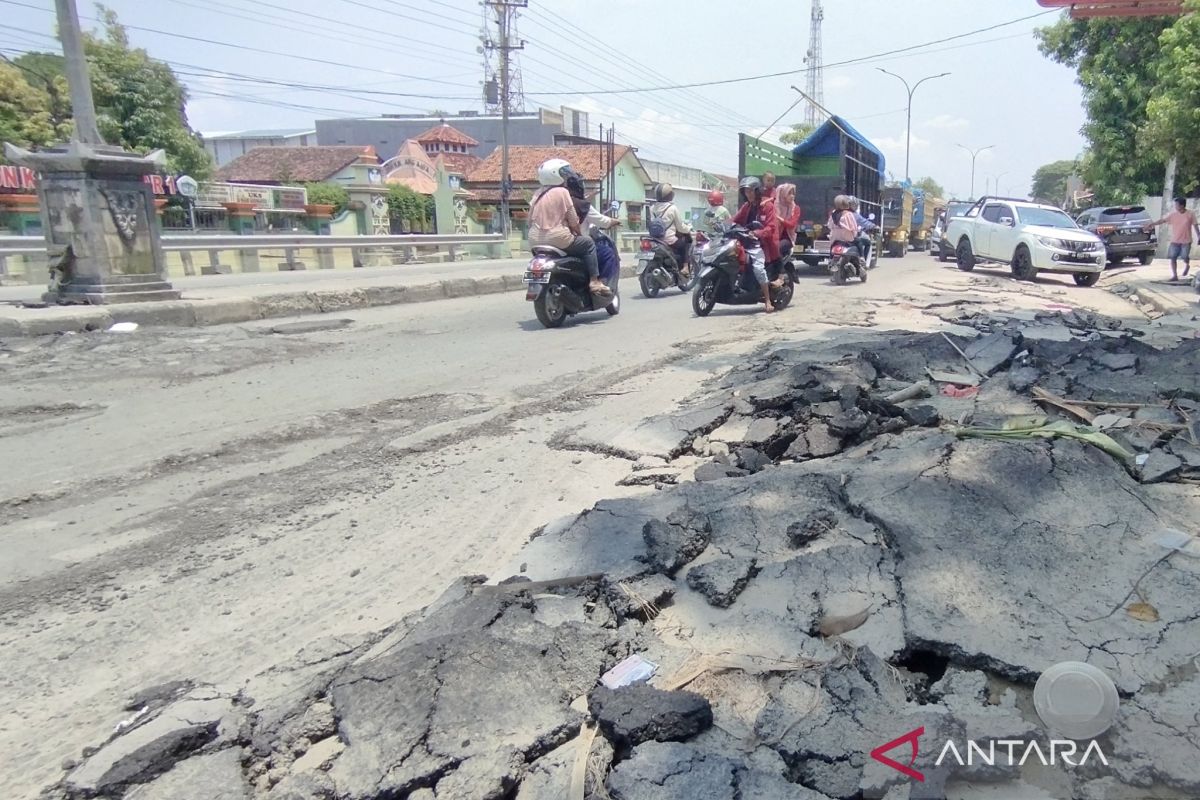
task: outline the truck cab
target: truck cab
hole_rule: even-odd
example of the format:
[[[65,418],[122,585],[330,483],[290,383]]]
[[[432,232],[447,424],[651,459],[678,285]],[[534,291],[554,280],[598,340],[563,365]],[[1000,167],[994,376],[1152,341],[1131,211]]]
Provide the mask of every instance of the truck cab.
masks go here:
[[[883,246],[887,256],[903,258],[908,252],[914,204],[914,195],[912,190],[899,186],[885,188],[882,193],[882,204],[883,208],[881,228],[883,232]]]

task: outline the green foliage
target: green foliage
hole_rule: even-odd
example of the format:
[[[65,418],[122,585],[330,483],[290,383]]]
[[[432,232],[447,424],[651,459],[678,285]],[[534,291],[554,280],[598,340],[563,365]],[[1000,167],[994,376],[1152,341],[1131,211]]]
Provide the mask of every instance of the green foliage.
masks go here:
[[[1081,163],[1075,160],[1061,160],[1039,167],[1034,174],[1032,185],[1032,196],[1035,201],[1061,206],[1067,194],[1068,179],[1080,171]]]
[[[337,216],[345,209],[349,202],[348,191],[340,185],[324,183],[307,183],[303,185],[307,191],[308,205],[329,205],[334,207],[333,216]]]
[[[29,84],[25,73],[16,66],[0,60],[0,142],[9,142],[25,148],[39,148],[50,144],[69,133],[69,124],[63,128],[56,126],[48,94]]]
[[[212,162],[199,137],[190,127],[186,113],[187,93],[167,64],[151,58],[144,49],[130,47],[127,32],[111,9],[99,5],[98,9],[103,22],[103,35],[85,34],[84,42],[92,74],[92,86],[102,135],[109,143],[116,143],[136,152],[146,152],[161,148],[167,152],[169,168],[174,172],[186,173],[199,180],[211,175]]]
[[[796,123],[791,126],[792,130],[787,132],[780,136],[781,144],[793,146],[799,144],[816,130],[816,126],[805,123]]]
[[[105,141],[142,154],[159,148],[166,151],[170,171],[188,174],[199,180],[210,177],[213,164],[198,135],[191,129],[186,116],[187,92],[166,63],[152,59],[144,49],[130,47],[127,32],[111,9],[98,7],[104,30],[100,33],[85,33],[83,39],[88,61],[100,132]],[[70,104],[63,58],[53,53],[26,53],[12,62],[23,74],[23,86],[6,75],[0,78],[0,128],[8,134],[10,127],[4,127],[17,108],[33,114],[16,140],[41,147],[70,134]],[[47,125],[54,133],[46,135]]]
[[[1177,21],[1172,17],[1071,20],[1065,17],[1056,24],[1038,31],[1041,51],[1052,60],[1077,70],[1088,120],[1082,130],[1090,149],[1081,166],[1082,176],[1100,202],[1136,201],[1147,195],[1161,192],[1166,160],[1161,151],[1141,145],[1148,122],[1147,107],[1156,90],[1164,59],[1170,56],[1160,46],[1159,38]]]
[[[1144,140],[1164,158],[1174,155],[1179,159],[1179,189],[1184,192],[1193,192],[1200,184],[1200,12],[1200,0],[1189,0],[1187,7],[1192,13],[1183,16],[1160,36],[1161,54],[1157,70],[1158,85],[1147,106],[1148,121]]]
[[[923,190],[927,197],[931,197],[941,199],[946,199],[944,187],[931,177],[928,176],[913,182],[914,188]]]
[[[406,223],[409,228],[415,228],[424,229],[432,213],[434,203],[433,198],[421,194],[404,185],[395,184],[390,187],[388,197],[389,211],[392,218]]]

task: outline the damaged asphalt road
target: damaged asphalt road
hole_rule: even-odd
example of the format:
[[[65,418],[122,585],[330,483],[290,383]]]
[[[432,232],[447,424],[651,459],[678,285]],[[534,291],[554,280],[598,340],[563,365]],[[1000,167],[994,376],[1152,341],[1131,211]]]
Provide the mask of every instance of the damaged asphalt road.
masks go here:
[[[1025,320],[973,317],[979,337],[861,332],[851,339],[767,348],[677,413],[648,419],[610,446],[642,480],[643,493],[600,502],[570,521],[541,531],[504,569],[456,581],[435,603],[377,635],[322,643],[234,689],[181,686],[68,770],[46,798],[168,798],[182,776],[211,797],[350,800],[491,798],[524,800],[827,799],[1044,798],[1180,800],[1200,796],[1200,564],[1194,543],[1163,545],[1171,531],[1190,534],[1199,510],[1191,417],[1200,407],[1200,343],[1193,338],[1160,350],[1118,322],[1091,315],[1052,315]],[[1034,709],[1033,683],[1063,660],[1091,663],[1113,678],[1121,699],[1114,724],[1095,740],[1108,761],[1038,767],[933,762],[943,741],[1059,740]],[[869,756],[875,747],[920,728],[919,783]],[[599,677],[632,655],[657,665],[650,687],[599,689]],[[1057,422],[1082,423],[1082,412],[1128,459],[1088,440],[1055,433]],[[569,447],[586,450],[590,433],[573,432]],[[960,387],[933,376],[960,375]]]

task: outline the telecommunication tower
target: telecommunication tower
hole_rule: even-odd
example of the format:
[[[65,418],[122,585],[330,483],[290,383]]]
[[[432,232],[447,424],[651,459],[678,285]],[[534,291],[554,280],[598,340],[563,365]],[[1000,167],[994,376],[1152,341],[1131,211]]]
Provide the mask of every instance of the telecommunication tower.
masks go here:
[[[824,105],[823,86],[824,69],[822,43],[822,24],[824,17],[822,0],[812,0],[810,42],[805,61],[808,68],[807,83],[807,93],[810,100],[807,104],[805,119],[806,124],[815,128],[824,122],[825,115],[816,104]]]
[[[518,10],[528,7],[528,0],[488,0],[481,4],[483,11],[483,22],[480,33],[481,46],[477,49],[484,59],[483,101],[485,113],[492,115],[502,115],[506,104],[503,89],[507,83],[507,108],[509,112],[524,112],[523,80],[516,54],[524,45],[516,31],[516,21],[519,15]]]

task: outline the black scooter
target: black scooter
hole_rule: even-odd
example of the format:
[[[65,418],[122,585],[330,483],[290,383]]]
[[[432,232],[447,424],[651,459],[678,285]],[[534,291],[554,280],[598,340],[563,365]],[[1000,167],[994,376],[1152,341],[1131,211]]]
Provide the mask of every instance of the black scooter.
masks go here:
[[[642,293],[648,298],[655,298],[662,290],[674,287],[685,293],[691,290],[695,284],[696,272],[693,267],[687,277],[683,274],[674,250],[663,240],[644,236],[641,241],[641,250],[638,255],[637,275]],[[695,245],[688,243],[688,264],[694,267],[692,256]]]
[[[702,257],[699,278],[693,293],[692,304],[695,315],[703,317],[708,316],[717,304],[732,305],[754,305],[762,302],[762,289],[751,267],[752,259],[765,259],[759,240],[752,231],[739,225],[726,228],[720,244],[709,244]],[[793,298],[796,278],[792,262],[784,261],[768,269],[768,279],[774,281],[782,274],[784,278],[783,284],[770,290],[772,304],[776,310],[784,310]]]
[[[619,271],[604,282],[612,292],[612,298],[597,298],[589,289],[590,278],[586,267],[582,260],[553,247],[539,246],[532,248],[533,257],[522,280],[527,284],[526,301],[533,301],[537,319],[547,328],[561,327],[568,316],[603,309],[612,317],[620,313]]]

